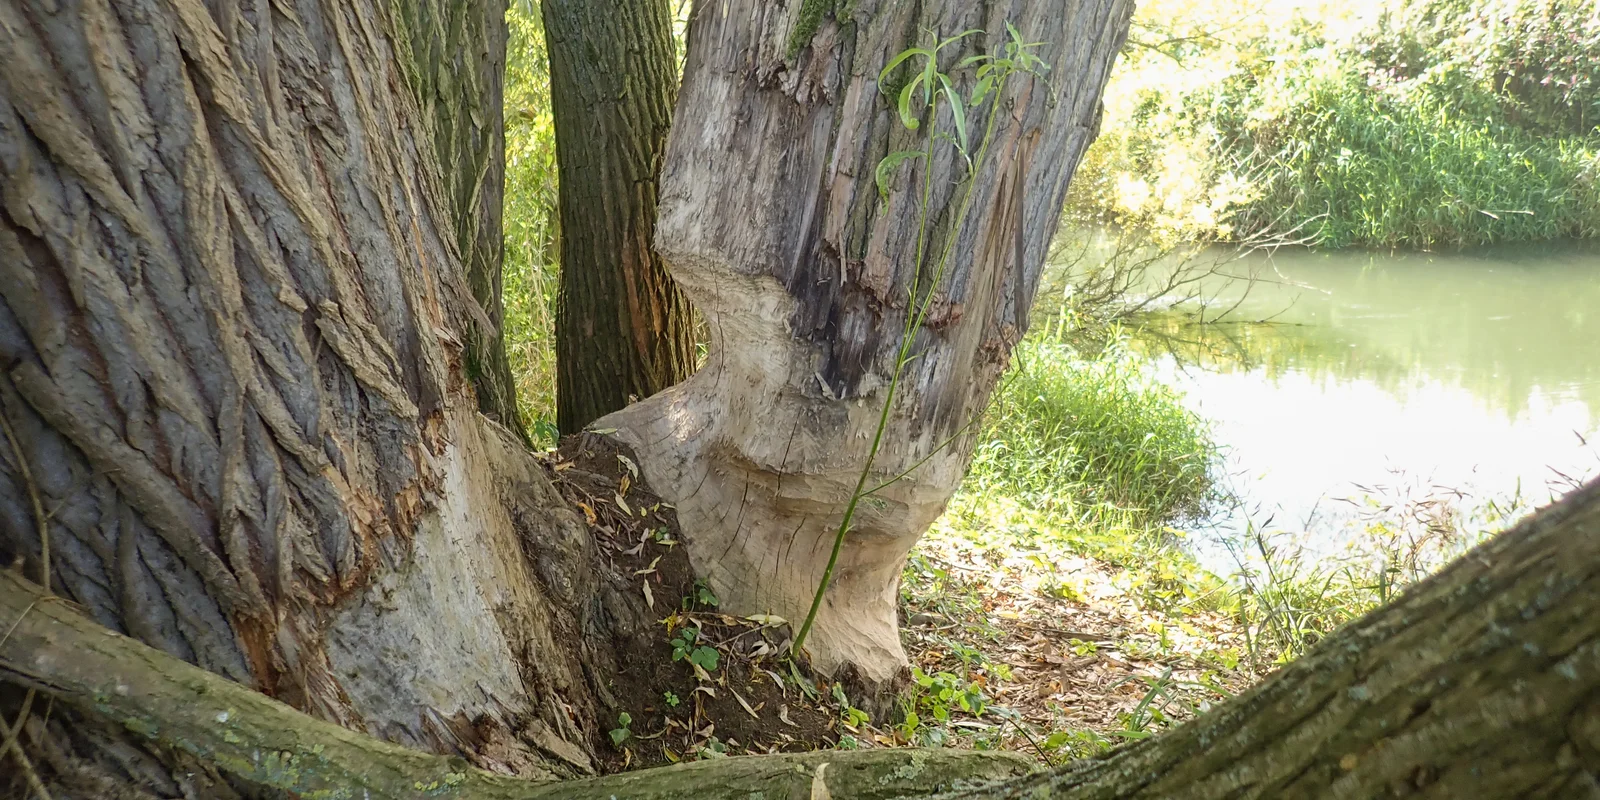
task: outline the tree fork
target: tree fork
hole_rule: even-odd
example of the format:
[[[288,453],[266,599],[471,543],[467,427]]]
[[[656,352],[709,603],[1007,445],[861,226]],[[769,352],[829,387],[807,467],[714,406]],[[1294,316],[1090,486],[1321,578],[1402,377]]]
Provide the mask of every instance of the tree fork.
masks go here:
[[[188,752],[245,781],[307,794],[364,791],[373,798],[433,796],[445,791],[464,798],[743,798],[758,790],[770,797],[880,798],[918,796],[951,788],[970,800],[1049,797],[1064,800],[1426,797],[1495,799],[1600,797],[1600,504],[1600,482],[1594,482],[1465,555],[1391,604],[1345,627],[1254,689],[1172,731],[1098,758],[1020,777],[1021,760],[997,754],[906,750],[731,758],[569,782],[542,783],[505,778],[474,770],[463,761],[418,753],[313,719],[263,696],[100,627],[14,573],[0,573],[0,674],[121,725],[140,737]],[[956,783],[1009,780],[961,789]]]

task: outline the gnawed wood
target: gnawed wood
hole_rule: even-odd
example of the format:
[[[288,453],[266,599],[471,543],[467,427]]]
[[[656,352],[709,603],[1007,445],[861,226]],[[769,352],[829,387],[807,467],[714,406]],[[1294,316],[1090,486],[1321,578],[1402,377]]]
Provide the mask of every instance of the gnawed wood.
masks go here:
[[[904,556],[952,495],[968,460],[971,438],[957,435],[980,413],[1022,333],[1069,180],[1097,125],[1100,94],[1126,30],[1132,4],[1123,0],[1049,0],[994,4],[955,0],[920,3],[738,0],[700,5],[692,22],[685,76],[664,169],[657,247],[709,325],[712,340],[705,366],[685,383],[596,423],[614,429],[637,452],[652,486],[678,507],[694,564],[731,611],[804,619],[823,572],[841,516],[867,458],[905,325],[912,278],[933,279],[938,254],[949,242],[951,257],[914,346],[868,486],[917,468],[861,505],[808,646],[815,665],[830,675],[851,669],[868,684],[882,686],[905,667],[895,619],[896,582]],[[887,202],[881,202],[873,177],[887,154],[924,147],[922,136],[902,128],[877,76],[903,49],[974,28],[983,31],[946,50],[940,64],[960,92],[970,93],[975,76],[956,62],[977,52],[1002,53],[1010,23],[1050,68],[1044,77],[1017,76],[967,122],[976,133],[997,113],[989,155],[969,182],[966,163],[941,142],[930,161],[906,161],[896,173]],[[926,185],[929,256],[916,263]],[[951,131],[948,110],[923,125]],[[970,189],[970,208],[958,230],[951,229]]]

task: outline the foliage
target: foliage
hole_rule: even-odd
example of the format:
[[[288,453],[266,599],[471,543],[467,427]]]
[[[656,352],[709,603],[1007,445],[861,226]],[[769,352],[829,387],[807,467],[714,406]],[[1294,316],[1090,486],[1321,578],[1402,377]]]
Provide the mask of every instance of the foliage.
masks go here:
[[[505,337],[522,417],[530,422],[534,437],[543,444],[553,444],[556,434],[554,423],[554,310],[558,282],[559,226],[554,126],[551,112],[548,65],[538,6],[533,0],[515,0],[507,10],[508,39],[505,90],[506,181],[503,220],[505,250],[502,293],[505,317]]]
[[[720,653],[713,647],[697,643],[701,629],[691,626],[682,627],[671,642],[672,643],[672,661],[686,661],[708,673],[715,671],[719,665]]]
[[[631,727],[632,719],[631,715],[626,712],[620,712],[618,719],[618,727],[610,730],[608,734],[613,746],[620,748],[632,735]]]
[[[1273,230],[1309,235],[1323,245],[1398,245],[1423,247],[1596,235],[1600,230],[1600,131],[1600,92],[1592,65],[1600,54],[1600,12],[1588,0],[1395,0],[1338,4],[1268,2],[1279,22],[1203,0],[1160,0],[1140,9],[1147,40],[1136,35],[1108,92],[1108,130],[1089,154],[1072,191],[1072,206],[1080,216],[1151,226],[1176,236],[1231,239]]]

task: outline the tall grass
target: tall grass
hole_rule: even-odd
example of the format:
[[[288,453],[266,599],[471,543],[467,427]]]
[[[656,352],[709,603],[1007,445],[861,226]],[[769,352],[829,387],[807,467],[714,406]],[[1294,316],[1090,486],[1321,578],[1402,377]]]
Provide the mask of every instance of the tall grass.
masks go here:
[[[547,444],[555,441],[554,412],[555,384],[554,339],[554,310],[558,286],[559,226],[555,146],[547,58],[538,5],[530,0],[515,0],[507,11],[509,34],[505,96],[506,175],[503,229],[505,248],[503,291],[506,341],[521,414],[529,422],[536,440]]]
[[[1114,340],[1093,357],[1081,357],[1063,343],[1035,336],[1017,347],[1013,367],[994,397],[974,454],[967,485],[972,492],[1005,494],[1040,510],[1083,514],[1092,509],[1113,509],[1147,525],[1158,527],[1201,512],[1211,493],[1215,451],[1206,424],[1183,405],[1176,391],[1152,378],[1137,359]]]

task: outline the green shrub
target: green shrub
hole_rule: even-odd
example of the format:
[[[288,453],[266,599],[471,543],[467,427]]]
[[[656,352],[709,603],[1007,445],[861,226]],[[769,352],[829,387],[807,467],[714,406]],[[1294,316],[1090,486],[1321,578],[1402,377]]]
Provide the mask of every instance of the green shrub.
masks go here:
[[[1422,83],[1380,85],[1359,63],[1316,64],[1313,57],[1256,62],[1263,72],[1245,71],[1219,88],[1213,107],[1218,146],[1258,177],[1255,196],[1232,216],[1237,231],[1292,227],[1326,246],[1369,245],[1431,247],[1592,236],[1600,229],[1600,194],[1596,188],[1597,138],[1543,136],[1490,118],[1469,116],[1470,100],[1445,101],[1438,86]],[[1270,96],[1292,86],[1293,97],[1281,103]],[[1478,103],[1492,103],[1485,93]]]
[[[1590,0],[1406,0],[1276,9],[1275,24],[1220,24],[1215,0],[1165,1],[1145,17],[1108,90],[1106,132],[1087,156],[1070,200],[1081,215],[1153,227],[1187,238],[1247,239],[1275,231],[1330,247],[1352,245],[1429,247],[1596,236],[1600,226],[1600,8]],[[1151,43],[1152,32],[1173,37]]]
[[[1012,370],[1003,380],[990,409],[976,447],[968,481],[969,491],[1006,493],[1040,510],[1075,510],[1110,504],[1156,527],[1200,512],[1211,493],[1215,450],[1206,424],[1183,406],[1177,392],[1147,374],[1140,361],[1114,343],[1092,358],[1079,358],[1065,345],[1033,338],[1019,345]]]

